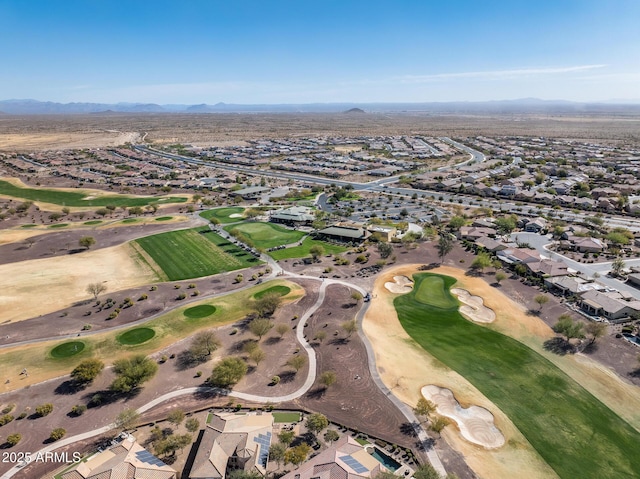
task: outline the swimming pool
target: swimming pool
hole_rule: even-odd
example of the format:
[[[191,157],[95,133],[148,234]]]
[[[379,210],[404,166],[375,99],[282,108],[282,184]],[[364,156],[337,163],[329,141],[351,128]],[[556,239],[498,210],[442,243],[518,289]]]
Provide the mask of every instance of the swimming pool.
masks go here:
[[[640,338],[639,338],[636,336],[624,333],[623,332],[623,337],[628,341],[640,346]]]
[[[377,447],[373,447],[373,452],[370,452],[372,456],[386,467],[389,471],[394,472],[401,467],[401,464],[383,452],[378,449]]]

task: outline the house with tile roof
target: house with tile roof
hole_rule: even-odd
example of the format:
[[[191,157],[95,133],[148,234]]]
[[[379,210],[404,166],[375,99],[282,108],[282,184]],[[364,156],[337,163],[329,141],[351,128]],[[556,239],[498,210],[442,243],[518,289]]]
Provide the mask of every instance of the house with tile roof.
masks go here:
[[[132,435],[127,435],[121,442],[91,457],[85,462],[80,462],[71,469],[58,475],[62,479],[176,479],[177,475],[176,471],[153,455],[139,444]]]

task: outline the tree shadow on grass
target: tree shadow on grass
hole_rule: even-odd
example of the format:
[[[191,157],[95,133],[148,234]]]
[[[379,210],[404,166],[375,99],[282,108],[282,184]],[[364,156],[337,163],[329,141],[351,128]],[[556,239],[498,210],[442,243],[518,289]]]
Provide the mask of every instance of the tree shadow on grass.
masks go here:
[[[542,347],[546,350],[558,355],[562,356],[567,354],[571,354],[575,352],[574,348],[565,338],[559,337],[555,337],[544,342]]]

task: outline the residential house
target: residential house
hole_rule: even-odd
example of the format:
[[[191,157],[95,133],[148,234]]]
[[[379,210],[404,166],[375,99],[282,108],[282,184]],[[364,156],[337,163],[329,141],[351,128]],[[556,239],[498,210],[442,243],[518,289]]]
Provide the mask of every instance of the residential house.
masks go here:
[[[549,259],[543,259],[537,262],[532,262],[526,263],[526,266],[532,274],[540,278],[549,277],[566,276],[568,273],[568,266],[564,262],[560,262]]]
[[[526,232],[532,232],[539,233],[545,230],[547,226],[547,222],[544,218],[538,217],[531,221],[527,222],[524,228]]]
[[[189,479],[224,479],[231,470],[242,470],[259,474],[263,477],[266,473],[268,453],[271,442],[273,426],[273,415],[269,413],[256,413],[238,414],[230,412],[212,414],[205,429],[189,475]]]
[[[630,315],[640,312],[640,301],[627,301],[625,297],[620,293],[616,291],[612,292],[603,292],[592,290],[583,294],[578,304],[582,310],[593,316],[601,316],[612,322],[623,320],[627,320]]]
[[[86,461],[79,462],[70,469],[59,474],[60,479],[111,479],[116,478],[139,479],[176,479],[177,475],[176,471],[143,448],[132,435],[126,435],[122,441],[99,453],[89,457]]]

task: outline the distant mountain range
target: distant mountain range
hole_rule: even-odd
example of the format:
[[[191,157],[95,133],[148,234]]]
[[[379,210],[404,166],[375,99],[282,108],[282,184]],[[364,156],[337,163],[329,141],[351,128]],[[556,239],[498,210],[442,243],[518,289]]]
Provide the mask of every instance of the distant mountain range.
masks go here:
[[[213,105],[205,104],[192,105],[172,104],[161,105],[152,103],[119,103],[115,104],[95,103],[67,103],[45,102],[34,100],[0,100],[0,114],[11,115],[74,114],[162,113],[297,113],[332,113],[347,112],[386,113],[394,112],[448,114],[522,114],[526,113],[623,114],[640,114],[640,103],[636,101],[615,101],[596,103],[585,103],[557,100],[543,100],[532,98],[523,99],[475,102],[386,103],[321,103],[299,104],[234,104],[218,103]]]

